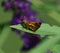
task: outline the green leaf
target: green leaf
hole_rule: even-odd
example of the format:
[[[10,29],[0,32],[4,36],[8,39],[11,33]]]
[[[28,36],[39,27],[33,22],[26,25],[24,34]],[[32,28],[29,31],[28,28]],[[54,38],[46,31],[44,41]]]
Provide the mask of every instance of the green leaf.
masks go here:
[[[52,50],[54,53],[60,53],[60,44],[58,44],[54,46]]]
[[[20,25],[21,24],[9,26],[12,28],[19,29],[17,30],[22,30],[22,31],[31,33],[38,34],[42,35],[42,37],[45,35],[49,35],[56,34],[60,34],[60,27],[55,26],[51,26],[48,24],[43,23],[39,29],[35,32],[33,32],[29,30],[27,30]]]
[[[0,35],[0,48],[2,48],[4,43],[6,42],[4,41],[8,38],[10,31],[11,33],[11,29],[7,26],[9,25],[5,25]]]
[[[48,39],[40,44],[36,47],[29,51],[27,52],[30,53],[45,53],[49,50],[55,45],[57,45],[55,44],[59,41],[57,40],[60,40],[60,35],[56,35],[56,36],[49,39]]]

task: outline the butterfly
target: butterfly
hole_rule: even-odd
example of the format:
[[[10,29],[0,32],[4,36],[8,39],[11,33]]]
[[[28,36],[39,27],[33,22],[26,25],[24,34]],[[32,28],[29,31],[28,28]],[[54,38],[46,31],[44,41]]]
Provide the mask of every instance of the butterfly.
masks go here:
[[[39,22],[32,22],[25,20],[23,20],[22,23],[23,27],[30,30],[34,32],[41,26],[41,23]]]

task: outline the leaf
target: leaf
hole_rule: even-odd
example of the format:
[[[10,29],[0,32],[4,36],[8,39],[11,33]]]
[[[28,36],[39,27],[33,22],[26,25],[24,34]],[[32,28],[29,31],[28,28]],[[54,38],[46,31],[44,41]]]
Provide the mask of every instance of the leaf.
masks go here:
[[[58,44],[54,46],[52,50],[54,53],[60,53],[60,44]]]
[[[13,28],[24,31],[25,32],[27,32],[37,34],[41,34],[43,38],[44,34],[45,35],[58,34],[60,34],[60,27],[55,26],[51,26],[48,24],[43,23],[39,29],[35,32],[29,31],[31,30],[27,30],[20,25],[21,24],[15,25],[13,25],[9,27]]]
[[[60,14],[54,11],[50,11],[52,12],[48,14],[50,16],[58,22],[60,23]]]
[[[2,48],[4,43],[6,42],[4,41],[8,38],[10,31],[11,33],[11,29],[7,26],[9,25],[5,25],[0,35],[0,48]]]
[[[5,53],[1,48],[0,49],[0,53]]]
[[[55,37],[48,39],[40,44],[36,47],[29,51],[27,52],[30,53],[45,53],[49,50],[55,45],[56,45],[57,41],[60,40],[60,35],[56,35]]]

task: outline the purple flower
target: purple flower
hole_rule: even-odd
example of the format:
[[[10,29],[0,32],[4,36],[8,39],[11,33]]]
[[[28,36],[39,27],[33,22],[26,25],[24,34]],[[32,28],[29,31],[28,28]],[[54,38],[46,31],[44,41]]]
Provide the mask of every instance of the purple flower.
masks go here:
[[[6,8],[11,8],[12,6],[12,2],[7,2],[5,5]]]
[[[13,4],[16,5],[18,4],[18,1],[14,1]]]
[[[49,50],[47,53],[53,53],[53,52]]]
[[[24,15],[23,17],[21,12],[19,11],[21,10],[18,10],[14,13],[11,23],[11,25],[22,24],[22,20],[24,19]]]
[[[24,7],[24,2],[19,2],[18,5],[19,8],[23,9]]]
[[[41,38],[40,35],[36,34],[32,34],[32,33],[25,32],[25,33],[22,37],[24,44],[23,49],[22,47],[22,51],[30,50],[32,48],[36,46],[41,42]]]
[[[25,13],[19,10],[18,9],[15,13],[11,22],[12,25],[19,24],[21,24],[23,19],[26,19],[28,21],[37,22],[41,22],[41,20],[40,19],[36,19],[34,14],[30,14],[30,13],[29,11],[27,15],[23,14]],[[28,16],[28,14],[29,14],[29,15]]]
[[[30,2],[25,2],[25,7],[29,7],[32,3]]]
[[[32,3],[27,1],[26,3],[25,1],[25,5],[23,6],[25,6],[25,10],[29,10]]]
[[[35,22],[39,22],[42,23],[42,19],[41,21],[38,17],[37,19],[36,17]]]
[[[12,25],[22,24],[22,18],[24,17],[16,18],[18,17],[14,17],[11,22],[11,26]]]
[[[14,1],[13,4],[14,9],[15,7],[21,9],[25,8],[24,7],[24,2],[20,1]]]

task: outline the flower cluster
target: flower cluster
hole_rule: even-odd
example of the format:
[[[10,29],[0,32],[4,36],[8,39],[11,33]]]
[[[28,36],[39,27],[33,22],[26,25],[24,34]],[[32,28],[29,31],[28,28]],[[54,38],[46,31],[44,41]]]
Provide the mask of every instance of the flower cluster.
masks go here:
[[[29,33],[25,32],[26,33],[22,36],[24,43],[24,47],[23,45],[22,51],[25,50],[23,51],[27,51],[31,49],[32,48],[33,48],[41,42],[41,38],[40,35],[36,34]]]
[[[35,22],[40,23],[41,26],[41,20],[37,18],[35,18],[35,17],[37,13],[36,12],[31,10],[30,7],[32,4],[32,3],[26,0],[12,0],[14,1],[11,0],[6,1],[8,2],[2,1],[2,6],[3,6],[5,11],[12,10],[14,14],[13,15],[12,22],[11,20],[11,25],[21,24],[22,26],[23,22],[21,21],[26,20],[28,24],[28,22],[31,23],[32,22],[37,23]],[[23,36],[22,37],[22,38],[24,42],[24,47],[21,49],[25,51],[30,49],[37,45],[39,42],[40,44],[41,39],[40,35],[36,34],[33,34],[25,32]],[[20,30],[12,29],[15,31],[19,33],[19,35],[21,31]],[[37,27],[36,25],[32,24],[33,26],[31,29],[34,27]],[[25,26],[28,26],[29,25],[30,27],[29,23],[28,25]],[[34,29],[35,29],[36,28],[34,28]]]

